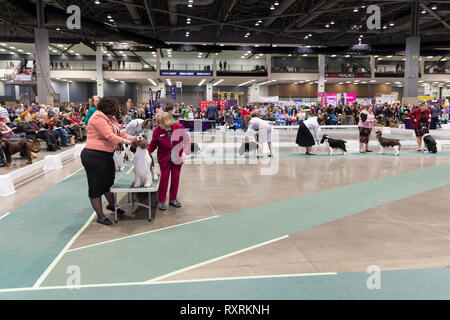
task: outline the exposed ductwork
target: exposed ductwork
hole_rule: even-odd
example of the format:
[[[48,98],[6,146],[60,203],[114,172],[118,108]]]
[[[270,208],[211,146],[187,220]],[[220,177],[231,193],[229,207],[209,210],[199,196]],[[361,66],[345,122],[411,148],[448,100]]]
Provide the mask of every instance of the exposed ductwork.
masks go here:
[[[186,5],[188,1],[184,0],[169,0],[167,1],[168,5],[168,11],[173,12],[177,12],[177,5]],[[210,5],[214,3],[214,0],[194,0],[196,1],[192,4],[195,6],[206,6]],[[169,15],[169,20],[172,25],[176,25],[177,23],[177,14],[173,13]]]
[[[285,11],[289,9],[296,1],[297,0],[286,0],[282,2],[281,2],[277,9],[275,10],[271,16],[275,16],[268,19],[265,19],[263,23],[263,26],[266,27],[270,26],[277,18],[276,16],[282,15]]]
[[[140,24],[142,23],[142,19],[137,7],[135,5],[135,1],[133,0],[126,0],[122,1],[124,2],[135,24]]]

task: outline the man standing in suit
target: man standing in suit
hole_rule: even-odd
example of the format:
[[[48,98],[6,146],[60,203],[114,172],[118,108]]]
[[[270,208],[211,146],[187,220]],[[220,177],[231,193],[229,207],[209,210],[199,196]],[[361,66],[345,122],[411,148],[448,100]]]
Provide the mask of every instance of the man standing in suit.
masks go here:
[[[212,129],[215,130],[216,126],[216,120],[218,117],[218,111],[217,107],[213,104],[210,104],[207,108],[205,112],[205,119],[208,119],[211,123]]]

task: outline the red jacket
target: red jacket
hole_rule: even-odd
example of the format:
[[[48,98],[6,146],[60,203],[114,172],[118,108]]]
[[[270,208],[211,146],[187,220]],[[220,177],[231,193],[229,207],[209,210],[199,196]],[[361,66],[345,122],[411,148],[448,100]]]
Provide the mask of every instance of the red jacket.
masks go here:
[[[183,152],[190,154],[191,147],[190,146],[191,142],[189,134],[186,131],[183,125],[175,122],[172,128],[172,134],[170,139],[166,131],[162,129],[158,126],[154,129],[152,139],[150,143],[147,148],[150,153],[153,153],[158,148],[157,157],[159,165],[162,166],[166,165],[171,159],[171,153],[173,148],[178,154],[179,158],[177,159],[173,159],[173,163],[181,165],[181,156]],[[172,139],[172,146],[170,141]]]
[[[242,119],[245,119],[243,118],[247,115],[250,115],[250,111],[245,108],[243,108],[241,114]]]
[[[421,111],[420,108],[417,108],[409,113],[408,116],[408,117],[412,119],[412,125],[414,129],[415,129],[419,128],[421,115]],[[428,129],[430,127],[431,119],[431,114],[429,109],[427,107],[424,111],[427,119],[427,125]]]

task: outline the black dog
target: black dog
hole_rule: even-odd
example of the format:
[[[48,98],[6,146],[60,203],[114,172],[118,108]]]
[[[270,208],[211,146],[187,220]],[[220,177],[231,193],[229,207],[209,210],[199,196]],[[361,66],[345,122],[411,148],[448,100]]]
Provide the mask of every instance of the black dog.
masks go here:
[[[255,142],[244,142],[239,149],[239,153],[241,157],[242,155],[243,157],[244,153],[254,152],[255,154],[258,149],[258,144]]]
[[[320,143],[322,144],[325,143],[329,150],[329,155],[332,155],[333,153],[333,149],[339,149],[343,151],[343,154],[346,154],[347,150],[346,149],[346,141],[343,140],[330,138],[327,134],[323,135],[322,139]]]
[[[435,140],[430,134],[427,127],[423,127],[422,130],[423,139],[429,153],[437,153],[437,144]]]
[[[191,153],[195,155],[199,154],[200,152],[201,154],[201,150],[198,144],[197,143],[193,143],[192,141],[191,146]]]

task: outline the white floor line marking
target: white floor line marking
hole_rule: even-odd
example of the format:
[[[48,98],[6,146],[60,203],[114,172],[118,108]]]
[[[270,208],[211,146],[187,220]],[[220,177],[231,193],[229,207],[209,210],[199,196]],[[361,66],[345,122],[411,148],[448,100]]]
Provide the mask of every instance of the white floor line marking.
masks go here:
[[[131,174],[130,173],[134,168],[134,164],[127,173],[127,174]]]
[[[73,173],[67,177],[63,179],[63,181],[71,177],[81,170],[83,169],[83,167],[77,170]]]
[[[220,281],[236,280],[255,279],[273,278],[294,277],[323,276],[332,275],[338,275],[338,273],[311,273],[309,274],[294,274],[272,275],[241,277],[218,278],[198,279],[188,280],[168,281],[154,282],[150,283],[144,282],[113,283],[109,284],[103,284],[81,285],[78,288],[82,289],[87,288],[110,287],[135,286],[144,286],[161,285],[168,284],[197,282]],[[2,293],[32,291],[56,290],[61,289],[74,289],[69,286],[50,286],[48,287],[38,287],[36,288],[32,287],[22,288],[0,289],[0,293]]]
[[[88,220],[83,226],[72,238],[61,251],[58,255],[45,271],[37,281],[34,285],[33,288],[38,288],[60,260],[74,242],[78,237],[87,227],[96,214],[94,211]]]
[[[246,248],[215,258],[196,264],[189,267],[178,270],[149,280],[145,281],[145,283],[152,283],[159,280],[159,279],[163,279],[173,275],[187,271],[201,266],[207,264],[238,254],[246,251],[250,250],[278,241],[290,237],[287,235],[277,238]]]
[[[8,215],[12,213],[10,212],[5,213],[4,215],[0,216],[0,220],[4,218]]]
[[[153,230],[128,236],[123,237],[107,241],[89,245],[69,250],[66,252],[71,252],[87,248],[105,244],[117,241],[147,234],[172,228],[194,223],[219,217],[220,216],[212,216],[214,217],[210,217],[202,219],[192,221],[167,227]]]
[[[162,281],[151,283],[154,284],[172,284],[176,283],[199,282],[216,281],[231,280],[235,280],[256,279],[273,278],[296,277],[321,276],[330,275],[338,275],[338,273],[332,272],[326,273],[316,273],[294,274],[288,274],[274,275],[252,276],[233,277],[211,278],[200,279],[186,280]]]

